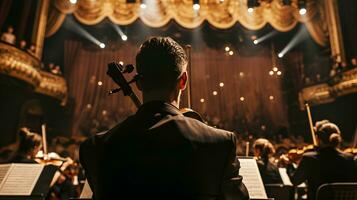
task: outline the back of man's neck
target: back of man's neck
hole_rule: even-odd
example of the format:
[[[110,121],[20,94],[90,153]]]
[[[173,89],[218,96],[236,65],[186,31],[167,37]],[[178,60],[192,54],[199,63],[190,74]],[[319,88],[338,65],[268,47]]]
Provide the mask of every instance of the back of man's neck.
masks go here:
[[[144,104],[148,102],[155,101],[160,101],[171,104],[178,108],[179,108],[179,102],[176,100],[166,97],[160,96],[144,95],[143,96],[143,102]]]

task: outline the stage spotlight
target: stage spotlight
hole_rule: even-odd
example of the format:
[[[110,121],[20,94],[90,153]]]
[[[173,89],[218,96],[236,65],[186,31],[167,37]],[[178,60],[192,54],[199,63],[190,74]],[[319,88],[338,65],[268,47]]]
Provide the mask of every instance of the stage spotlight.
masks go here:
[[[198,0],[194,0],[193,3],[193,8],[196,12],[197,11],[200,9],[200,1]]]
[[[148,6],[144,3],[141,3],[140,7],[143,9],[146,9],[147,7]]]
[[[100,43],[99,46],[101,48],[105,48],[105,44],[104,43]]]
[[[287,6],[291,5],[291,0],[282,0],[282,4],[285,6]]]
[[[120,27],[112,23],[109,24],[115,29],[115,30],[121,38],[123,41],[127,41],[128,38],[127,35],[124,34]]]
[[[283,53],[279,53],[278,56],[280,58],[281,58],[285,55]]]
[[[305,15],[307,11],[306,7],[306,3],[305,0],[299,0],[298,2],[299,14],[301,15]]]
[[[76,4],[77,2],[77,0],[70,0],[68,1],[72,4]]]
[[[126,35],[122,35],[121,37],[123,41],[127,41],[128,37]]]
[[[256,45],[259,43],[258,40],[254,40],[253,43]]]
[[[260,6],[260,2],[259,4],[258,0],[248,0],[247,2],[248,12],[251,13],[254,11],[254,8]]]
[[[307,11],[306,8],[302,8],[300,9],[299,10],[299,14],[301,15],[305,15]]]

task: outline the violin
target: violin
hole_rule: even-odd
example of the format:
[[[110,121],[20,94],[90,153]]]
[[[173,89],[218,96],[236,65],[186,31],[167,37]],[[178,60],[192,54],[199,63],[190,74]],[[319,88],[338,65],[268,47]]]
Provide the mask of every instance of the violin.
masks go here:
[[[140,77],[139,75],[135,75],[133,79],[129,81],[128,82],[124,76],[124,74],[125,74],[133,72],[134,68],[135,67],[131,64],[124,66],[118,63],[113,62],[108,64],[108,66],[107,75],[111,77],[114,82],[120,87],[115,89],[110,90],[108,94],[111,95],[118,92],[122,91],[124,95],[125,96],[129,96],[132,100],[136,107],[139,108],[142,104],[141,102],[130,86],[130,84],[135,83]],[[189,108],[181,108],[183,109],[179,109],[184,116],[188,117],[204,122],[204,121],[201,115],[195,111]]]

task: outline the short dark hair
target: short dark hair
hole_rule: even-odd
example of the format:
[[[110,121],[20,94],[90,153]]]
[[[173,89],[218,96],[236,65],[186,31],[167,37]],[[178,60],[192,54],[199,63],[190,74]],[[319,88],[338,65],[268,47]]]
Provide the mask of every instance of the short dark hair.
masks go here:
[[[144,90],[152,90],[173,89],[177,80],[182,74],[186,69],[187,62],[187,57],[185,52],[183,48],[176,42],[172,38],[168,37],[152,37],[143,43],[140,48],[137,54],[136,58],[137,72],[141,76],[142,86]]]

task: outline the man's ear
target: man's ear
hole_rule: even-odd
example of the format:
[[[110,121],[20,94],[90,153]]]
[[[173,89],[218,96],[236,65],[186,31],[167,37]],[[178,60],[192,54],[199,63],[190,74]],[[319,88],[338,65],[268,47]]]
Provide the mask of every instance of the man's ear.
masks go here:
[[[137,87],[141,92],[142,90],[142,84],[140,79],[135,82]]]
[[[188,80],[188,76],[187,72],[182,72],[184,73],[180,76],[179,81],[179,88],[180,90],[184,90],[186,87]]]

